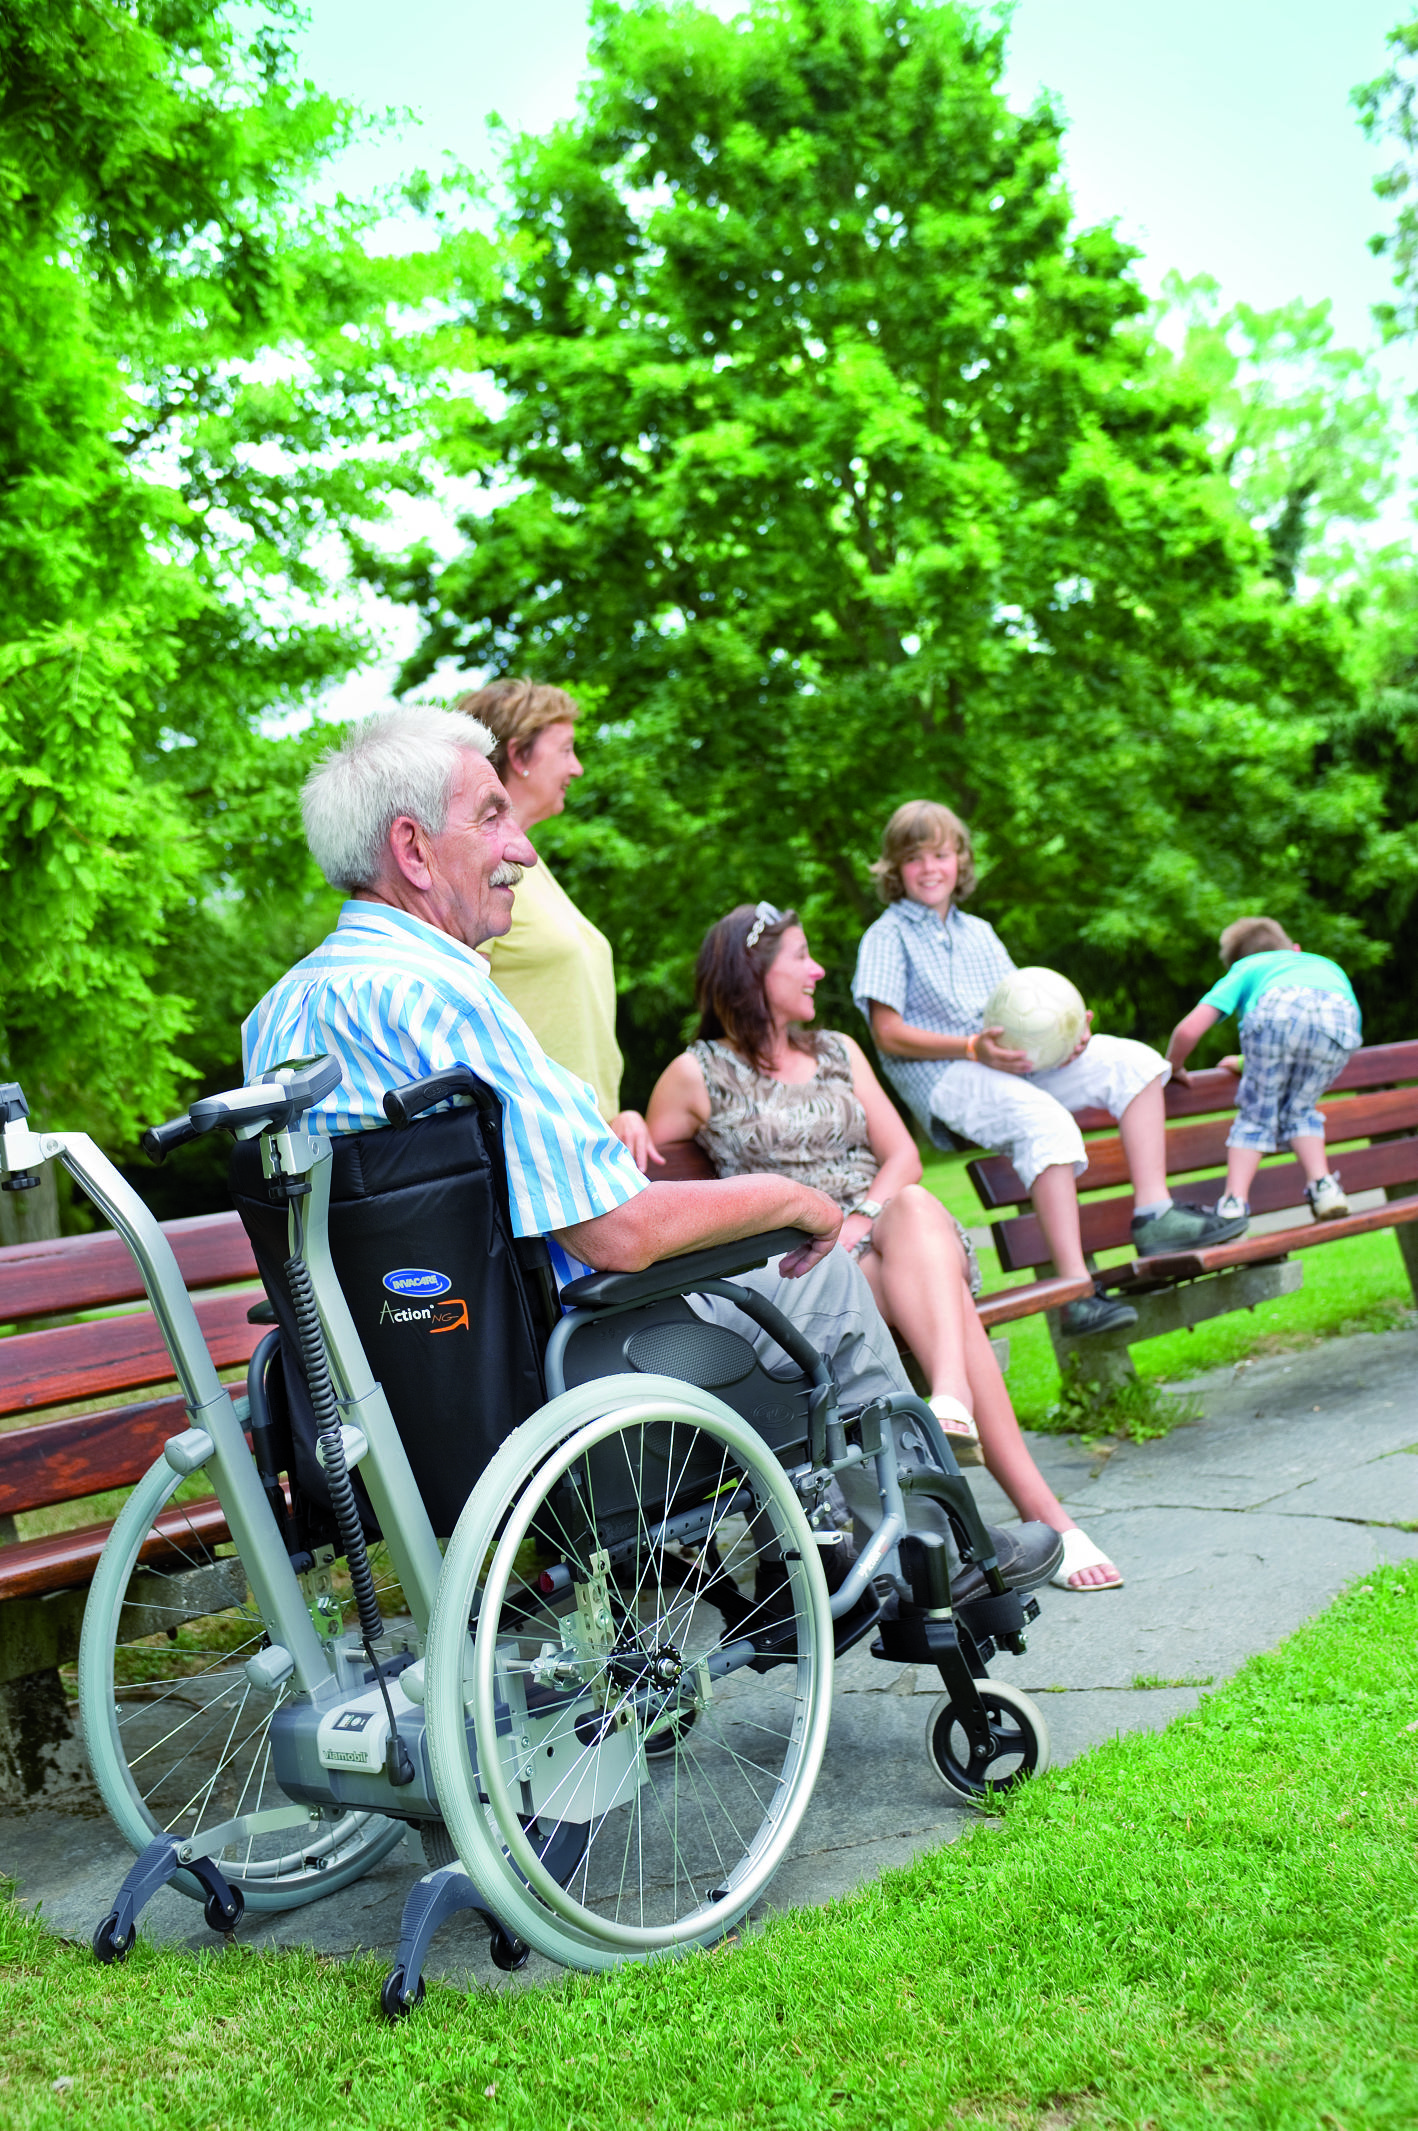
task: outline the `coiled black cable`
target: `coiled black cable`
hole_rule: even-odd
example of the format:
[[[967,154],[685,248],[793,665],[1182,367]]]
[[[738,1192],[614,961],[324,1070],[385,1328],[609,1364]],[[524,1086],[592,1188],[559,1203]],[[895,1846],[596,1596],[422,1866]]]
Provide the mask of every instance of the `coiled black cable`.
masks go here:
[[[373,1645],[385,1633],[358,1507],[346,1461],[340,1417],[309,1271],[303,1256],[303,1222],[298,1202],[291,1201],[293,1248],[284,1268],[301,1348],[302,1361],[317,1430],[322,1463],[342,1549],[349,1569],[365,1652],[384,1701],[389,1728],[385,1773],[396,1787],[412,1782],[417,1771],[399,1733],[386,1679]]]

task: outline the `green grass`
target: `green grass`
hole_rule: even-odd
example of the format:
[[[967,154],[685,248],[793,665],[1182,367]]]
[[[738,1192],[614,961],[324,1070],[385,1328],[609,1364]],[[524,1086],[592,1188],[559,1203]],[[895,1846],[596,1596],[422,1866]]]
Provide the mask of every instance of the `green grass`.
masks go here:
[[[239,1951],[193,1956],[140,1944],[125,1967],[99,1971],[84,1948],[53,1939],[11,1902],[0,1904],[7,2043],[0,2057],[0,2119],[13,2131],[64,2123],[201,2131],[210,2126],[517,2127],[517,2131],[617,2131],[620,2126],[889,2127],[889,2131],[1058,2131],[1128,2126],[1140,2131],[1407,2131],[1418,2118],[1418,1948],[1412,1834],[1418,1787],[1418,1567],[1377,1572],[1163,1733],[1128,1735],[1025,1788],[996,1822],[829,1907],[779,1917],[737,1949],[524,1991],[457,1993],[434,1982],[415,2017],[391,2030],[372,2011],[382,1963]]]
[[[1413,1322],[1413,1296],[1395,1237],[1390,1230],[1322,1246],[1297,1254],[1305,1274],[1298,1292],[1200,1326],[1140,1343],[1131,1350],[1140,1377],[1153,1383],[1177,1382],[1246,1359],[1357,1332],[1384,1332]],[[1009,1388],[1022,1425],[1036,1429],[1059,1425],[1050,1415],[1060,1396],[1059,1374],[1043,1316],[1035,1316],[1004,1327],[1010,1343]],[[965,1171],[965,1157],[951,1157],[928,1165],[924,1181],[965,1225],[980,1225],[982,1215]],[[1023,1281],[1027,1275],[1002,1275],[993,1250],[981,1252],[986,1290]]]

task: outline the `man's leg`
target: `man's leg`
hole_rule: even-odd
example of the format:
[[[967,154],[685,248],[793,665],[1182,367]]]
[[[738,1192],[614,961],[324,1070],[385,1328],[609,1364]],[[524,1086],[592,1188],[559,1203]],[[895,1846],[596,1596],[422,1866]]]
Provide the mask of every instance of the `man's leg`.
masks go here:
[[[806,1276],[792,1281],[779,1275],[776,1262],[733,1278],[773,1304],[825,1355],[833,1370],[845,1409],[911,1389],[892,1339],[858,1265],[843,1251],[835,1250]],[[1030,1523],[1010,1534],[989,1531],[1008,1584],[1029,1589],[1053,1572],[1057,1537],[1047,1525]],[[750,1338],[763,1365],[778,1374],[791,1367],[781,1349],[724,1297],[687,1297],[698,1315]],[[881,1517],[880,1497],[871,1465],[846,1467],[837,1480],[860,1529],[873,1530]],[[897,1415],[892,1419],[899,1465],[906,1470],[931,1464],[913,1417]],[[907,1496],[907,1513],[912,1528],[939,1530],[951,1539],[946,1513],[928,1497]],[[946,1441],[950,1469],[955,1469]]]
[[[859,1406],[873,1398],[911,1390],[893,1340],[860,1269],[845,1251],[835,1250],[800,1279],[788,1279],[779,1274],[777,1259],[764,1267],[734,1276],[734,1281],[772,1303],[830,1362],[845,1406]],[[687,1298],[698,1315],[750,1339],[764,1367],[779,1375],[796,1369],[776,1343],[724,1297],[691,1295]]]

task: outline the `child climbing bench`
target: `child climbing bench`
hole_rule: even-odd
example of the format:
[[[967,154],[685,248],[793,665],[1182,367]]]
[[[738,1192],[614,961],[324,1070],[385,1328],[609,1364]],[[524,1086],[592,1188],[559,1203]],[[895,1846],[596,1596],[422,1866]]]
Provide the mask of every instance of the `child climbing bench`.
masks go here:
[[[1418,1301],[1418,1116],[1418,1041],[1357,1050],[1323,1102],[1327,1148],[1349,1198],[1381,1189],[1385,1200],[1336,1220],[1315,1224],[1308,1211],[1301,1168],[1292,1158],[1260,1169],[1251,1193],[1252,1230],[1234,1243],[1113,1264],[1104,1270],[1105,1283],[1135,1306],[1136,1325],[1077,1340],[1062,1334],[1053,1308],[1048,1319],[1061,1365],[1076,1357],[1096,1382],[1116,1381],[1134,1374],[1129,1346],[1292,1291],[1303,1284],[1303,1266],[1296,1253],[1361,1234],[1393,1227]],[[1217,1069],[1192,1074],[1190,1084],[1166,1090],[1168,1179],[1177,1199],[1195,1204],[1215,1201],[1238,1084],[1231,1072]],[[1090,1257],[1128,1245],[1133,1204],[1121,1142],[1110,1118],[1099,1112],[1082,1112],[1078,1122],[1088,1134],[1088,1167],[1078,1184],[1083,1244]],[[993,1236],[1005,1271],[1047,1271],[1050,1262],[1041,1224],[1008,1157],[990,1155],[971,1161],[967,1168],[983,1208],[1007,1216],[993,1223]],[[1260,1216],[1295,1216],[1256,1232]]]

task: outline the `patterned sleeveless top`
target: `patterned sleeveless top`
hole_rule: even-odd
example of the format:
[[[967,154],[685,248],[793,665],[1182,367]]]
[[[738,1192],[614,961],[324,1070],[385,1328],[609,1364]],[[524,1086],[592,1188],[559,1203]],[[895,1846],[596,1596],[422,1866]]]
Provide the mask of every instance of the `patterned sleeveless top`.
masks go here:
[[[710,1097],[710,1119],[696,1136],[721,1178],[762,1171],[781,1174],[824,1193],[845,1211],[867,1194],[880,1166],[870,1147],[865,1112],[854,1088],[849,1053],[840,1034],[821,1031],[816,1075],[804,1083],[786,1083],[765,1075],[741,1059],[728,1044],[718,1039],[696,1041],[689,1049],[701,1066]]]

